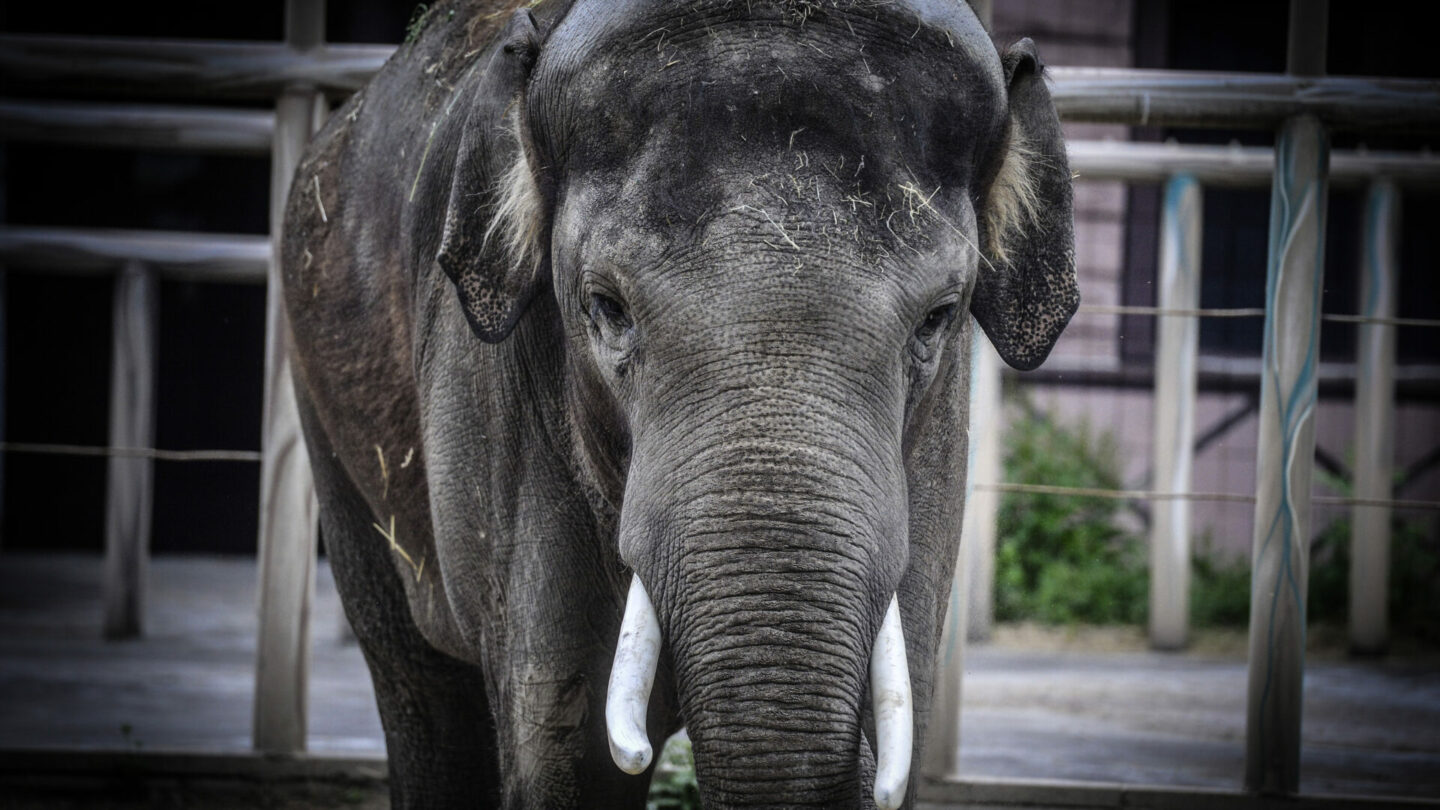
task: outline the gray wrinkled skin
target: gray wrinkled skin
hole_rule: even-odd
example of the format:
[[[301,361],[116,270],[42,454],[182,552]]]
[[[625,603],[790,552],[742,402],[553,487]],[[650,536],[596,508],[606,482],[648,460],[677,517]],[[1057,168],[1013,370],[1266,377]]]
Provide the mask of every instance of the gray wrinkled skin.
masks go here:
[[[706,806],[869,807],[874,760],[867,680],[869,651],[891,594],[898,591],[914,690],[918,764],[930,702],[936,647],[958,544],[966,444],[968,307],[1013,365],[1037,365],[1075,307],[1069,180],[1055,116],[1028,41],[1001,56],[959,0],[562,0],[513,11],[518,2],[459,0],[434,6],[421,32],[319,134],[295,176],[282,249],[299,401],[320,497],[322,529],[344,602],[371,669],[386,734],[395,807],[642,807],[649,776],[625,776],[609,761],[603,699],[630,572],[651,592],[666,643],[648,718],[653,743],[687,724]],[[992,258],[984,211],[1016,126],[1037,156],[1039,212]],[[490,230],[507,176],[531,183],[537,249],[522,261]]]

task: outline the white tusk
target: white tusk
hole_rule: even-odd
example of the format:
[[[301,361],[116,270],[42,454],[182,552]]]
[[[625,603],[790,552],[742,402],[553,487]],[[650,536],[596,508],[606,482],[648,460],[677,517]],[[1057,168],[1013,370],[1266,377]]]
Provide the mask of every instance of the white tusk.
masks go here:
[[[626,604],[625,612],[615,653],[607,692],[606,719],[610,750],[614,761],[621,770],[631,774],[641,774],[651,762],[653,751],[646,730],[646,713],[659,655],[661,636],[656,614],[646,591],[638,576],[633,577]]]
[[[897,810],[905,799],[913,746],[913,725],[911,687],[901,621],[897,598],[893,595],[874,645],[870,665],[872,707],[875,719],[877,760],[873,799],[880,810]]]

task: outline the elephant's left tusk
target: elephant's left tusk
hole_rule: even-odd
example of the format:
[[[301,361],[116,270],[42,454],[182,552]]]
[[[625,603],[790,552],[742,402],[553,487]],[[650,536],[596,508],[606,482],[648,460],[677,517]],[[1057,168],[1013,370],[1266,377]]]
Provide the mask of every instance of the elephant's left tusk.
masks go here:
[[[870,670],[873,709],[876,731],[876,772],[873,798],[879,810],[897,810],[905,799],[913,747],[913,724],[911,690],[906,651],[897,599],[893,595],[872,651]]]
[[[610,750],[614,761],[621,770],[631,774],[641,774],[651,762],[653,751],[646,730],[646,712],[658,660],[661,638],[658,622],[653,606],[637,574],[632,579],[607,691],[606,718]]]

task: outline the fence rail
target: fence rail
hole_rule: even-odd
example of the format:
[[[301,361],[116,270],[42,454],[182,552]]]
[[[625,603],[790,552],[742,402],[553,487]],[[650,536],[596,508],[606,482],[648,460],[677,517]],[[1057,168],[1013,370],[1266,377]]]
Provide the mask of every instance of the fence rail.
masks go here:
[[[126,262],[137,261],[150,266],[166,278],[211,282],[259,284],[265,282],[266,268],[270,259],[270,243],[268,237],[111,229],[94,229],[21,226],[0,226],[0,262],[10,267],[52,273],[81,274],[111,274]]]
[[[0,83],[27,96],[187,97],[238,102],[265,99],[277,110],[0,100],[0,138],[116,147],[272,155],[272,232],[277,232],[288,171],[314,124],[326,111],[325,98],[358,90],[395,49],[393,47],[322,43],[322,0],[288,0],[286,43],[241,43],[0,35]],[[304,749],[307,607],[314,553],[313,503],[298,455],[284,351],[285,327],[274,293],[277,292],[269,238],[13,226],[0,228],[0,261],[10,266],[72,272],[125,272],[137,284],[117,285],[116,365],[141,369],[117,390],[111,462],[145,462],[187,452],[146,448],[143,370],[154,339],[130,327],[153,316],[146,287],[155,276],[256,284],[267,280],[272,292],[268,319],[265,447],[260,456],[263,471],[261,625],[254,744],[263,751],[292,752]],[[1063,119],[1148,126],[1284,129],[1278,150],[1078,141],[1069,145],[1071,164],[1083,180],[1165,183],[1195,190],[1207,185],[1272,186],[1278,166],[1290,172],[1296,142],[1322,143],[1328,131],[1440,132],[1440,82],[1314,75],[1314,66],[1295,61],[1287,74],[1181,73],[1127,69],[1051,68],[1052,95]],[[1287,697],[1280,709],[1252,686],[1246,786],[1258,791],[1294,794],[1299,702],[1294,701],[1304,657],[1293,645],[1294,615],[1283,617],[1286,643],[1278,647],[1252,627],[1252,679],[1265,666],[1265,690],[1276,684]],[[1324,184],[1367,185],[1382,176],[1387,184],[1370,188],[1440,188],[1440,160],[1430,154],[1360,151],[1330,154]],[[1366,398],[1394,401],[1393,331],[1397,326],[1435,326],[1427,321],[1395,319],[1392,305],[1368,306],[1360,316],[1345,316],[1366,330],[1367,361],[1385,373],[1362,384]],[[1188,294],[1166,299],[1157,308],[1086,308],[1093,314],[1142,309],[1167,320],[1189,321],[1156,355],[1191,378],[1203,370],[1194,355],[1194,317],[1217,314],[1202,310]],[[1252,501],[1254,497],[1188,492],[1188,479],[1159,479],[1167,491],[1107,492],[1104,497],[1143,497],[1183,503],[1203,499]],[[1308,482],[1303,420],[1282,438],[1266,439],[1260,460],[1263,479],[1279,454],[1275,442],[1296,444],[1285,456]],[[973,375],[976,392],[998,390],[999,368],[983,348]],[[1347,503],[1435,509],[1435,503],[1392,500],[1376,487]],[[1295,319],[1295,301],[1271,295],[1264,313],[1269,323]],[[1309,510],[1309,488],[1286,488],[1280,495],[1286,509]],[[976,496],[989,495],[992,506],[966,511],[982,518],[991,509],[998,491],[1019,491],[1016,485],[975,484]],[[1377,233],[1391,233],[1398,206],[1375,204]],[[1310,256],[1294,266],[1303,284],[1319,284],[1318,259]],[[1198,251],[1174,250],[1164,263],[1198,270]],[[117,532],[134,545],[144,520],[117,517]],[[1167,205],[1165,226],[1194,234],[1196,225]],[[1305,568],[1303,543],[1288,545],[1284,571]],[[5,452],[76,452],[77,449],[5,444]],[[947,699],[958,713],[958,653],[945,671],[957,679]],[[1277,562],[1261,555],[1257,537],[1257,570],[1272,576]],[[1299,399],[1311,398],[1318,373],[1312,364]],[[1182,416],[1167,428],[1175,437],[1194,431]],[[1372,271],[1394,280],[1382,249]],[[1170,471],[1189,464],[1183,455],[1155,462]],[[121,480],[145,478],[112,469],[112,497]],[[139,583],[132,560],[115,579]],[[1324,221],[1301,220],[1309,235],[1323,234]],[[1176,542],[1173,529],[1152,539],[1152,547]],[[1366,631],[1384,641],[1383,613]],[[949,767],[952,756],[930,757],[931,769]],[[1183,626],[1172,625],[1165,637],[1183,643]],[[1260,499],[1271,504],[1277,495],[1263,480]],[[1267,621],[1269,606],[1259,600],[1254,621]],[[1386,466],[1372,464],[1371,479],[1384,481]],[[1184,577],[1174,562],[1156,576]],[[1295,43],[1317,34],[1297,26]],[[946,644],[958,645],[952,616]],[[958,740],[958,724],[948,724],[947,740]],[[1315,321],[1319,313],[1299,312],[1299,319]],[[1303,534],[1303,524],[1290,529],[1290,540]],[[1172,560],[1189,560],[1173,545]]]
[[[282,43],[16,35],[0,35],[0,82],[9,87],[24,87],[29,94],[60,96],[71,94],[121,96],[174,96],[219,99],[272,101],[289,87],[304,86],[328,94],[348,94],[360,89],[394,51],[394,45],[318,45],[302,48]]]
[[[1155,126],[1271,129],[1293,115],[1311,114],[1333,129],[1429,132],[1440,130],[1440,82],[1362,77],[1314,77],[1273,74],[1178,72],[1140,69],[1051,67],[1052,96],[1063,119],[1077,121]],[[395,50],[392,46],[322,44],[304,52],[282,44],[214,41],[0,35],[0,79],[49,94],[193,95],[213,98],[272,99],[289,86],[304,85],[329,94],[344,94],[358,90]]]

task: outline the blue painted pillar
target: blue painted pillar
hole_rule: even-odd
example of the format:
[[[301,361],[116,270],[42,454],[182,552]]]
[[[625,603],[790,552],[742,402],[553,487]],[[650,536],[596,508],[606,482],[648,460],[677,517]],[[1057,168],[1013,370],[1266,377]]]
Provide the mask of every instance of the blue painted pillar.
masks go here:
[[[1392,498],[1395,413],[1396,326],[1386,323],[1366,323],[1358,327],[1355,423],[1355,496],[1381,500]],[[1349,620],[1351,650],[1363,654],[1379,654],[1385,650],[1388,634],[1387,603],[1391,537],[1391,509],[1387,506],[1354,506],[1352,514]],[[1393,318],[1396,313],[1398,274],[1399,191],[1393,181],[1383,179],[1372,183],[1366,198],[1361,287],[1362,315],[1374,318]]]
[[[1245,789],[1261,793],[1286,795],[1298,792],[1309,540],[1311,533],[1311,484],[1315,441],[1314,430],[1329,153],[1328,133],[1315,117],[1301,115],[1286,122],[1278,136],[1272,196],[1258,448],[1250,622]]]
[[[1161,315],[1157,321],[1152,458],[1156,491],[1171,493],[1191,492],[1199,326],[1197,317]],[[1161,500],[1151,503],[1149,607],[1149,638],[1153,648],[1165,650],[1182,649],[1188,643],[1191,550],[1190,535],[1190,502],[1183,500]],[[1199,308],[1201,244],[1203,212],[1202,189],[1193,174],[1178,174],[1166,182],[1163,208],[1157,303],[1161,309],[1193,310]]]

